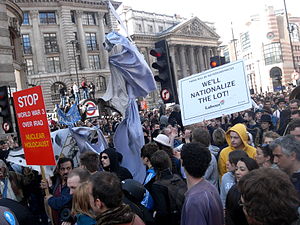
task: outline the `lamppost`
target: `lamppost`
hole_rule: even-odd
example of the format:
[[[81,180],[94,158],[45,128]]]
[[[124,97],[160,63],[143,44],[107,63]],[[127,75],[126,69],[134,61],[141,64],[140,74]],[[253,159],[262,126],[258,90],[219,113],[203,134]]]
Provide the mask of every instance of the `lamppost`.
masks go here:
[[[77,40],[72,40],[69,42],[67,42],[72,44],[73,52],[74,59],[75,65],[75,69],[77,81],[77,85],[79,88],[79,79],[77,66],[76,53],[75,45],[79,43],[78,42]]]
[[[260,67],[259,64],[260,60],[257,60],[258,72],[258,73],[260,80],[260,93],[262,93],[262,79],[260,71]]]
[[[237,60],[237,56],[236,45],[237,38],[236,40],[234,37],[233,25],[231,21],[231,28],[232,36],[232,40],[230,40],[234,43],[233,44],[235,55],[235,60]]]
[[[290,28],[288,15],[287,11],[286,2],[287,1],[283,0],[284,4],[285,14],[287,23],[287,27],[289,36],[289,39],[291,51],[292,58],[294,71],[297,71],[297,68],[296,67],[294,54],[292,41],[291,36],[291,32]]]

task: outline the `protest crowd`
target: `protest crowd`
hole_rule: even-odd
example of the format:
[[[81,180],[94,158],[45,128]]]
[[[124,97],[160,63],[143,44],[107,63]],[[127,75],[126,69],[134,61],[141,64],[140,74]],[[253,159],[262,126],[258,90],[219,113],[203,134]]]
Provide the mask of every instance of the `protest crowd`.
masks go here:
[[[54,175],[45,180],[40,173],[30,168],[7,161],[10,152],[19,147],[18,138],[9,136],[0,142],[0,188],[1,194],[0,205],[9,208],[20,225],[46,225],[51,224],[60,225],[124,224],[191,225],[201,224],[220,225],[289,225],[300,224],[298,209],[300,201],[300,101],[296,99],[290,100],[289,93],[267,93],[263,95],[253,95],[253,108],[243,112],[235,113],[184,127],[182,124],[180,106],[174,105],[166,109],[164,105],[156,109],[140,111],[140,121],[142,125],[145,145],[140,149],[140,159],[144,166],[139,169],[145,170],[146,174],[141,181],[137,181],[132,173],[122,162],[124,155],[117,151],[114,145],[114,135],[122,119],[120,114],[102,115],[98,118],[84,119],[76,123],[76,127],[92,127],[101,131],[108,142],[107,148],[100,153],[89,151],[80,154],[79,164],[75,168],[73,159],[62,155],[58,160]],[[50,131],[57,131],[66,127],[49,118]]]

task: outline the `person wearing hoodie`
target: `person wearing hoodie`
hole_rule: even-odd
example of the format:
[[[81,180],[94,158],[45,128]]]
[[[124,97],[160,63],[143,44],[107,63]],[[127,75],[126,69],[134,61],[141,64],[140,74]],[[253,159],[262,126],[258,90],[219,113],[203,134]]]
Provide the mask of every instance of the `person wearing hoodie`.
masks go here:
[[[100,160],[102,168],[106,171],[111,172],[116,174],[120,180],[121,181],[125,180],[126,179],[133,179],[132,175],[129,171],[129,170],[121,166],[120,165],[120,154],[117,152],[116,152],[115,148],[106,148],[100,155]]]
[[[221,152],[219,158],[218,164],[220,177],[222,177],[226,172],[226,162],[228,161],[229,153],[235,150],[243,150],[247,153],[249,157],[254,158],[256,154],[256,149],[248,144],[248,138],[247,131],[245,125],[238,123],[227,131],[226,134],[226,140],[228,144],[228,147],[224,148]]]

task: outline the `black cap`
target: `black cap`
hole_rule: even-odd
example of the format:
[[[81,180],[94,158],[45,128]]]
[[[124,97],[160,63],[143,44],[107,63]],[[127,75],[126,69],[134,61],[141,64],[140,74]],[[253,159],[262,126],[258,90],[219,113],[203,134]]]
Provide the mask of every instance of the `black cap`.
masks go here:
[[[130,195],[126,197],[128,197],[136,202],[141,202],[143,199],[146,192],[146,190],[144,186],[140,183],[139,182],[132,179],[126,179],[121,182],[123,192],[124,190],[125,192],[125,196],[126,194]]]

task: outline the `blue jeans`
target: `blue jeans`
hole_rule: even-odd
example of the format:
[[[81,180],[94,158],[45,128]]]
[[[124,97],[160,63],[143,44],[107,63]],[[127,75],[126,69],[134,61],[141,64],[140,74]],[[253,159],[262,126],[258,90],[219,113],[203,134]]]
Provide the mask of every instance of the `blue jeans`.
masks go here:
[[[77,92],[75,94],[75,103],[78,104],[80,100],[80,94],[81,93]]]
[[[62,107],[65,107],[66,101],[66,97],[65,96],[61,96],[61,100],[60,105],[61,103]]]
[[[84,88],[83,91],[83,99],[88,99],[89,98],[88,89],[89,88]]]

